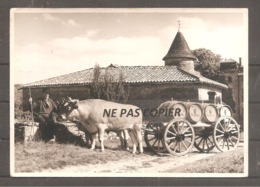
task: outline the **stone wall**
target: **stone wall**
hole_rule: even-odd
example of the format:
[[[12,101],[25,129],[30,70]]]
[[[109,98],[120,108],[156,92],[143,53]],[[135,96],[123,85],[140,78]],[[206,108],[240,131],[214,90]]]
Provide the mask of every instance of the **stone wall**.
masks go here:
[[[238,94],[239,92],[238,97],[238,107],[239,113],[238,111],[239,117],[239,122],[240,124],[243,123],[243,119],[244,119],[243,117],[244,113],[243,115],[244,109],[244,97],[243,90],[244,92],[243,85],[243,74],[239,74],[241,75],[238,75]]]
[[[149,109],[149,110],[158,108],[159,105],[164,102],[167,101],[174,99],[175,100],[181,100],[185,101],[190,100],[197,100],[198,96],[197,86],[192,87],[184,84],[182,84],[178,85],[169,83],[166,83],[162,84],[143,84],[135,85],[131,87],[130,95],[128,101],[128,103],[135,105],[139,107],[144,111],[145,109]],[[145,122],[150,120],[150,116],[144,116],[144,117]]]
[[[216,96],[220,96],[222,99],[222,94],[221,90],[216,88],[211,88],[205,87],[203,88],[199,88],[198,90],[199,100],[209,100],[209,96],[208,93],[210,91],[212,91],[216,93]]]
[[[39,140],[40,138],[40,133],[38,127],[38,123],[34,123],[34,125],[32,125],[31,121],[30,123],[26,122],[16,122],[15,125],[15,133],[14,131],[15,138],[15,142],[22,142],[26,143],[32,141]]]
[[[159,106],[163,102],[173,99],[180,100],[193,100],[198,99],[198,94],[197,89],[199,88],[195,85],[193,86],[182,84],[162,83],[164,84],[152,83],[147,83],[143,84],[131,84],[130,94],[128,99],[128,103],[134,104],[142,108],[147,107],[155,107]],[[60,99],[62,97],[70,96],[71,98],[76,99],[82,100],[91,98],[91,91],[90,86],[83,86],[63,86],[49,87],[50,93],[50,97],[54,100]],[[24,88],[23,91],[23,95],[24,111],[29,110],[29,88]],[[33,100],[37,100],[41,96],[43,88],[31,88],[31,93]]]
[[[88,134],[85,134],[85,130],[79,122],[57,122],[54,127],[55,141],[56,143],[71,144],[79,145],[85,147],[90,147],[91,142]],[[15,125],[15,142],[21,142],[25,143],[35,141],[40,141],[41,139],[41,133],[38,126],[38,123],[34,123],[33,127],[31,123],[23,122],[16,122]],[[107,139],[118,139],[117,134],[113,132],[109,132],[109,134],[105,133],[104,138]]]
[[[229,105],[230,105],[233,111],[233,117],[239,122],[243,122],[243,98],[242,100],[243,94],[243,76],[239,76],[241,77],[240,80],[238,74],[238,70],[229,70],[231,71],[226,71],[221,73],[220,75],[220,79],[222,83],[224,83],[228,85],[228,90],[223,93],[223,101]]]
[[[141,83],[139,84],[130,84],[130,94],[127,103],[135,105],[141,108],[142,110],[147,109],[156,109],[162,103],[169,100],[192,101],[200,99],[207,100],[208,98],[207,91],[215,91],[220,95],[221,90],[216,88],[204,86],[198,84],[194,84],[176,83],[175,84],[169,83]],[[70,86],[50,87],[50,97],[55,100],[64,97],[69,96],[73,98],[73,99],[77,99],[82,100],[91,98],[91,90],[90,86],[85,85],[85,86],[79,85],[81,86]],[[36,100],[41,95],[43,88],[32,88],[31,91],[33,99]],[[29,89],[24,89],[24,102],[28,106],[23,108],[28,110],[29,103],[28,101],[29,97]],[[143,120],[149,120],[148,118]]]

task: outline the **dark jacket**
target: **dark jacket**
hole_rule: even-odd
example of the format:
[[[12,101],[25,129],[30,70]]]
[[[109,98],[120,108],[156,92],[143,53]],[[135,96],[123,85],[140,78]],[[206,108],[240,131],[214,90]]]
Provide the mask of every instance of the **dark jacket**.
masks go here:
[[[39,114],[46,117],[51,117],[50,115],[57,110],[57,107],[54,101],[51,99],[45,100],[47,99],[41,99],[33,103],[33,108],[35,113]]]

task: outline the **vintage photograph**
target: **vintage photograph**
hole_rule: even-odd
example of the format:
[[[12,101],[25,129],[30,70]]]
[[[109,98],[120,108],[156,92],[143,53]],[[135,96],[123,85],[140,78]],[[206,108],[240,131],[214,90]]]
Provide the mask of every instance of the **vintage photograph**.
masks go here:
[[[10,11],[10,103],[10,162],[11,176],[16,177],[36,176],[57,177],[200,177],[248,177],[248,9],[219,9],[127,8],[107,9],[101,8],[63,9],[17,8]]]

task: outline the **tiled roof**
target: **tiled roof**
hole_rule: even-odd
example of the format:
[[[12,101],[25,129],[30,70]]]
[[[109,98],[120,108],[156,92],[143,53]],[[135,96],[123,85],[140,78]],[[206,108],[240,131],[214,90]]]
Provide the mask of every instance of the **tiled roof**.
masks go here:
[[[230,59],[226,59],[220,62],[220,71],[221,71],[223,72],[232,70],[232,71],[236,70],[235,71],[239,70],[239,66],[238,62],[234,61],[236,60]]]
[[[173,41],[167,54],[163,59],[164,60],[166,60],[170,58],[186,58],[194,60],[196,60],[196,57],[192,54],[186,41],[183,35],[180,31],[178,31]]]
[[[205,77],[200,74],[198,75],[197,76],[202,84],[210,85],[215,86],[222,88],[228,89],[227,88],[229,87],[227,85],[214,81]]]
[[[120,74],[122,72],[126,83],[161,83],[165,82],[180,83],[204,83],[223,88],[226,86],[219,83],[205,78],[201,76],[191,74],[184,71],[180,70],[175,66],[120,66],[118,67],[112,66],[105,68],[101,68],[101,75],[106,71],[116,79]],[[51,86],[72,85],[86,85],[92,83],[93,77],[93,68],[80,71],[51,78],[31,83],[24,85],[24,87],[47,87]]]
[[[231,63],[236,63],[238,62],[232,59],[225,59],[219,62],[222,63],[228,63],[233,62]]]

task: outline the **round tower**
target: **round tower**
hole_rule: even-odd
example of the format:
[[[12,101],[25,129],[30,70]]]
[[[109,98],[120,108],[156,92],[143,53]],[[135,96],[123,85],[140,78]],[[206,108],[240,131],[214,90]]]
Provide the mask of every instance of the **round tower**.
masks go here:
[[[198,59],[192,54],[186,41],[183,35],[180,31],[178,31],[172,43],[168,52],[164,58],[163,59],[165,62],[165,66],[173,65],[178,67],[178,68],[188,72],[194,72],[194,60]]]

